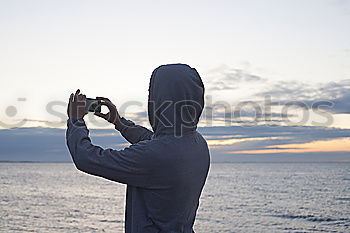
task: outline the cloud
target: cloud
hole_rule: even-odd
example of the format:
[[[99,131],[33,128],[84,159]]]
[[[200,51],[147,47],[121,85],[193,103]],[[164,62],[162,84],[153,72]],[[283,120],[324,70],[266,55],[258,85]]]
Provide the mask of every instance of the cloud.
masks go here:
[[[340,139],[322,140],[305,143],[288,144],[280,145],[265,146],[264,149],[256,150],[236,151],[230,153],[249,154],[265,154],[288,153],[294,153],[317,152],[335,152],[344,151],[350,153],[350,138],[342,138]]]
[[[347,94],[341,97],[341,98],[330,100],[330,101],[334,103],[334,105],[330,110],[334,113],[343,113],[350,114],[350,93],[347,93]]]
[[[288,99],[293,98],[293,100],[302,100],[307,98],[320,99],[334,99],[339,98],[349,93],[350,89],[350,79],[346,79],[341,81],[316,84],[311,84],[302,82],[294,81],[280,81],[276,83],[273,83],[268,86],[270,86],[268,90],[259,93],[256,95],[263,96],[270,95],[277,98]]]
[[[300,153],[281,153],[267,153],[274,148],[281,148],[295,144],[302,144],[320,141],[325,141],[350,138],[350,129],[343,129],[319,127],[291,126],[282,126],[274,127],[266,126],[242,127],[243,126],[220,127],[201,127],[198,129],[204,136],[207,140],[210,146],[212,161],[216,162],[223,161],[247,161],[256,162],[269,160],[273,162],[282,161],[288,157],[288,161],[293,161],[294,158],[317,161],[321,158],[325,161],[339,161],[350,160],[350,151],[320,152],[318,157],[314,152]],[[18,129],[0,130],[0,161],[71,161],[66,145],[65,138],[65,130],[49,128],[16,128]],[[94,144],[106,148],[121,149],[128,145],[127,141],[115,130],[111,129],[90,129],[91,140]],[[263,154],[257,154],[253,152],[258,150],[267,152]]]
[[[65,130],[52,128],[32,127],[34,128],[17,128],[0,130],[0,139],[1,143],[0,148],[0,161],[37,161],[54,162],[52,161],[61,162],[70,162],[71,159],[66,146],[65,135]],[[91,137],[94,144],[109,148],[121,149],[125,146],[126,140],[120,136],[120,135],[116,130],[106,129],[100,129],[98,130],[90,129]]]
[[[340,146],[336,151],[331,152],[322,147],[311,150],[292,150],[289,145],[299,145],[299,149],[310,144],[316,144],[322,142],[342,140],[350,138],[350,129],[342,129],[321,127],[309,126],[281,126],[273,127],[264,125],[248,127],[235,126],[227,127],[204,127],[199,129],[202,134],[209,140],[208,144],[212,145],[211,150],[215,161],[267,161],[271,162],[276,161],[340,161],[350,161],[350,150],[342,151]],[[221,143],[218,145],[211,143],[210,140],[228,142],[230,139],[232,143]],[[290,149],[284,151],[283,148]]]
[[[350,114],[350,79],[338,81],[315,85],[295,81],[291,82],[286,82],[282,81],[275,84],[268,90],[255,95],[261,97],[269,95],[274,99],[278,99],[278,102],[273,102],[272,105],[278,105],[293,104],[300,107],[303,105],[309,108],[316,108],[318,107],[336,114],[343,113]]]
[[[66,123],[66,121],[68,118],[63,121],[52,121],[44,120],[32,119],[24,118],[23,120],[27,122],[31,122],[44,123],[48,125],[53,124]]]
[[[242,69],[232,68],[231,68],[227,66],[220,66],[208,72],[208,81],[206,82],[207,90],[215,91],[220,90],[234,90],[238,88],[241,83],[245,83],[262,82],[266,81],[266,80],[259,76],[251,73],[248,71]]]
[[[287,113],[280,113],[268,112],[263,108],[262,103],[258,103],[259,108],[258,112],[256,109],[240,109],[236,108],[220,109],[221,108],[216,109],[215,106],[206,106],[201,117],[201,122],[206,122],[208,127],[208,122],[209,123],[214,123],[209,125],[215,125],[215,123],[226,123],[230,125],[234,124],[234,123],[243,125],[247,124],[249,125],[256,121],[256,123],[262,122],[271,124],[275,123],[284,122],[287,117],[289,118],[297,116],[295,114]],[[261,105],[261,110],[260,108]]]
[[[133,113],[136,118],[140,121],[148,121],[148,112],[146,111],[141,111],[139,112]]]
[[[250,124],[253,119],[261,122],[262,118],[266,124],[282,123],[294,119],[298,119],[298,116],[303,113],[293,115],[281,113],[281,110],[284,105],[292,105],[303,108],[324,110],[332,114],[350,114],[350,79],[315,84],[298,81],[273,81],[261,76],[251,73],[249,69],[239,69],[230,67],[225,64],[208,72],[206,86],[209,91],[209,95],[214,95],[211,91],[215,91],[215,97],[224,99],[215,99],[219,102],[225,102],[224,112],[221,105],[217,108],[207,101],[205,110],[202,119],[207,119],[211,117],[213,121],[231,123]],[[273,107],[269,112],[258,112],[253,108],[244,109],[239,112],[235,110],[243,102],[249,102],[250,100],[263,109],[267,107]],[[271,98],[271,102],[265,103],[266,98]],[[237,96],[233,103],[232,96]]]

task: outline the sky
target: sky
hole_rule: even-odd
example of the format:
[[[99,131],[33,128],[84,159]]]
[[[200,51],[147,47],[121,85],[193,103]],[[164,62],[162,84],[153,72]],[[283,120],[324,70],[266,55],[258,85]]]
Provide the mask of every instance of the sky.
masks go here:
[[[64,128],[66,107],[68,96],[78,88],[89,97],[102,96],[110,98],[126,117],[147,126],[147,107],[148,83],[152,72],[158,65],[173,63],[185,63],[196,68],[202,77],[206,88],[206,106],[200,125],[204,127],[217,126],[258,125],[307,126],[345,129],[350,128],[350,14],[350,0],[292,0],[280,1],[276,0],[262,1],[255,0],[239,1],[230,0],[204,1],[40,1],[0,0],[0,78],[1,82],[0,129],[19,127],[40,127]],[[96,121],[89,115],[87,122],[93,128],[112,128],[108,124]],[[320,141],[323,149],[329,144]],[[306,143],[305,149],[315,146]],[[297,148],[294,144],[290,142],[290,147]],[[349,151],[348,146],[341,150]],[[344,148],[342,143],[338,148]]]

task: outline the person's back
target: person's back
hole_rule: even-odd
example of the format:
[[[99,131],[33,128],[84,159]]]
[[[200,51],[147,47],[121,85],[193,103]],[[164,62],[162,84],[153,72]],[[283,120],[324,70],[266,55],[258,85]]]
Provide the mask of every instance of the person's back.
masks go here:
[[[192,232],[200,195],[208,173],[210,157],[207,144],[203,138],[196,130],[197,124],[204,105],[204,89],[203,84],[197,72],[187,65],[178,64],[158,67],[153,73],[150,84],[148,113],[153,132],[122,118],[121,124],[116,127],[121,133],[132,145],[120,151],[108,149],[104,150],[91,144],[88,136],[88,132],[83,121],[68,121],[67,143],[77,168],[88,173],[104,177],[108,179],[127,184],[126,217],[125,228],[126,232]]]
[[[126,221],[128,232],[192,232],[192,228],[196,212],[201,191],[205,181],[208,170],[209,156],[205,141],[198,133],[195,132],[180,138],[176,138],[172,136],[164,136],[154,140],[144,142],[152,147],[157,147],[149,157],[150,161],[155,161],[153,183],[149,188],[140,188],[128,185],[128,202],[132,204],[127,207]],[[135,214],[134,210],[144,210],[143,217],[139,213]],[[144,230],[139,231],[138,227]],[[153,230],[147,231],[148,228]],[[129,195],[130,191],[133,195]]]

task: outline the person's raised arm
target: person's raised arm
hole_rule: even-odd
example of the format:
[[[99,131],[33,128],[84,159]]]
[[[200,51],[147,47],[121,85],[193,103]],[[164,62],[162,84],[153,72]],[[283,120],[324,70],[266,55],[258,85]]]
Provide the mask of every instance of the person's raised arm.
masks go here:
[[[95,115],[100,117],[115,125],[115,129],[117,129],[121,133],[124,138],[132,144],[135,144],[141,141],[151,139],[153,132],[142,126],[138,125],[135,124],[135,123],[120,116],[115,105],[107,98],[103,97],[97,97],[97,99],[101,101],[101,104],[106,106],[109,110],[110,111],[106,114],[95,112]]]
[[[114,181],[139,187],[150,187],[151,183],[148,183],[153,179],[149,179],[152,174],[152,164],[149,164],[150,160],[144,154],[148,152],[145,150],[145,146],[141,144],[133,145],[122,150],[104,149],[98,146],[93,145],[89,137],[89,132],[85,125],[84,121],[82,119],[73,121],[69,118],[67,125],[66,140],[68,148],[74,163],[77,169],[86,173],[93,175],[98,176]]]
[[[120,131],[120,132],[124,138],[132,144],[134,144],[144,140],[149,140],[152,138],[153,134],[153,132],[146,128],[142,126],[136,124],[130,120],[128,120],[123,117],[121,118],[122,126],[117,128],[117,125],[115,128]]]
[[[98,146],[93,145],[89,137],[89,132],[83,119],[85,113],[85,96],[80,94],[79,95],[79,89],[74,96],[73,93],[70,98],[67,111],[69,118],[67,123],[66,140],[68,148],[74,163],[78,169],[84,172],[118,182],[140,187],[148,187],[153,179],[149,179],[152,174],[152,164],[147,156],[144,156],[148,151],[147,147],[143,144],[133,145],[122,150],[104,149]]]

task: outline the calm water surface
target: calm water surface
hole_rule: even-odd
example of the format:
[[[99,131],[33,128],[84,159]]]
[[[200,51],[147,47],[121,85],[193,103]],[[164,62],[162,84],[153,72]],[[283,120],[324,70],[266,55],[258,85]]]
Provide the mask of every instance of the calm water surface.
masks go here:
[[[195,225],[196,232],[350,232],[350,163],[232,163],[230,164],[212,164],[209,176],[202,197]],[[71,164],[37,163],[0,163],[0,232],[123,232],[124,224],[124,206],[125,186],[123,185],[81,173]]]

